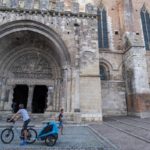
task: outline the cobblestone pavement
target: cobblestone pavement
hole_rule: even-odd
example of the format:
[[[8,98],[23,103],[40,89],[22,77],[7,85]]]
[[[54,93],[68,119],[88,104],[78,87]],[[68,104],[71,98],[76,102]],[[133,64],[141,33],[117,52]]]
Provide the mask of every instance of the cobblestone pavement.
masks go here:
[[[15,139],[11,144],[7,145],[3,144],[0,140],[0,150],[45,150],[49,149],[54,150],[150,150],[150,118],[146,119],[142,119],[130,117],[113,117],[109,118],[105,118],[103,122],[99,123],[92,123],[84,125],[65,125],[64,134],[65,135],[59,136],[57,143],[54,147],[47,147],[43,141],[36,141],[34,144],[25,146],[19,146],[19,138],[15,137]],[[2,127],[4,127],[1,122],[0,125],[0,132],[2,131]],[[37,123],[36,127],[40,127]]]
[[[150,150],[150,118],[144,119],[135,118],[131,117],[112,117],[110,118],[106,118],[102,124],[90,124],[90,127],[95,130],[96,133],[102,135],[100,136],[104,137],[118,148],[118,150]]]
[[[115,150],[115,147],[106,141],[102,138],[97,135],[87,126],[66,126],[64,130],[64,135],[61,135],[58,140],[55,146],[53,147],[47,147],[44,142],[45,141],[36,141],[34,144],[25,146],[19,146],[19,139],[17,133],[15,137],[11,144],[3,144],[1,141],[0,144],[0,150],[23,150],[21,149],[30,150],[34,149],[39,150],[45,150],[49,149],[56,150],[77,150],[75,149],[82,150]]]

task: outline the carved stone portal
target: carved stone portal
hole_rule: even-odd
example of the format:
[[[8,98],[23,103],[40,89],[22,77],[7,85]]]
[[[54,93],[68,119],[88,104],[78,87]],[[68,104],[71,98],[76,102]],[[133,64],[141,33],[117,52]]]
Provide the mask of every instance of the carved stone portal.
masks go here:
[[[52,72],[52,67],[51,69],[50,65],[47,60],[40,55],[35,53],[33,54],[28,54],[18,59],[15,62],[12,66],[11,71],[12,74],[14,78],[28,78],[33,79],[31,78],[38,79],[51,79],[53,77]]]

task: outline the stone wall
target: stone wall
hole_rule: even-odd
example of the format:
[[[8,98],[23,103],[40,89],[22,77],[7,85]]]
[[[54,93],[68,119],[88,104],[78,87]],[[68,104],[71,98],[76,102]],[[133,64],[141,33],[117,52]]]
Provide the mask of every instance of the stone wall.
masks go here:
[[[149,82],[149,86],[150,84],[150,52],[148,50],[146,54],[147,67],[148,74]]]
[[[121,15],[120,4],[121,1],[112,0],[111,3],[107,0],[106,0],[102,2],[107,12],[108,33],[109,43],[109,48],[107,49],[99,49],[100,55],[100,63],[104,64],[108,69],[109,79],[105,81],[102,81],[102,87],[101,91],[102,99],[102,112],[104,116],[115,115],[125,115],[126,113],[126,104],[125,91],[125,87],[124,80],[122,74],[123,60],[122,55],[123,57],[122,37],[121,23],[120,19]]]
[[[126,101],[125,92],[125,84],[124,82],[114,81],[102,81],[102,110],[103,116],[107,116],[120,115],[126,115],[127,113]]]
[[[38,46],[48,52],[48,48],[41,47],[43,45],[38,44],[42,38],[40,35],[42,31],[37,30],[35,26],[42,26],[43,29],[48,29],[55,33],[56,37],[51,37],[50,47],[55,51],[55,46],[61,46],[60,43],[53,42],[53,38],[61,39],[66,47],[65,51],[67,52],[70,57],[70,62],[67,64],[63,63],[60,67],[64,70],[63,75],[64,76],[60,95],[57,93],[53,96],[58,98],[60,96],[61,102],[55,102],[57,107],[64,107],[66,111],[70,112],[79,111],[85,115],[82,117],[91,118],[91,115],[96,113],[95,119],[102,120],[101,105],[101,97],[99,71],[99,55],[98,46],[96,9],[93,5],[89,4],[85,7],[85,11],[81,12],[77,3],[72,5],[73,8],[69,10],[69,6],[62,2],[56,2],[54,7],[46,8],[47,6],[41,0],[39,4],[33,3],[32,8],[22,0],[20,4],[19,2],[14,0],[13,3],[2,4],[0,10],[0,25],[6,26],[7,34],[17,32],[21,34],[22,30],[30,30],[30,32],[37,32],[39,42],[34,44],[29,42],[25,44],[28,40],[24,41],[24,45],[32,46],[37,48]],[[22,47],[22,42],[17,44],[17,40],[16,34],[14,34],[16,38],[9,36],[10,40],[9,46],[12,50],[10,52],[6,42],[6,37],[2,34],[5,38],[2,38],[0,48],[1,53],[1,57],[10,56],[6,58],[10,63],[9,59],[11,58],[10,53],[14,51],[16,57],[19,50],[19,46]],[[7,89],[7,82],[3,85],[4,103],[8,104],[6,98],[5,92]],[[55,53],[56,60],[59,64],[59,57]],[[20,28],[20,23],[21,25],[24,21],[25,27]],[[89,88],[85,88],[89,85],[89,79],[91,84]],[[91,98],[93,101],[93,107],[91,107]],[[5,69],[6,74],[10,70]],[[11,25],[15,27],[11,30],[11,26]],[[31,24],[30,25],[29,29],[27,24]],[[47,36],[45,32],[45,34],[41,36]],[[3,61],[4,66],[6,60]],[[32,37],[35,39],[36,35]],[[62,51],[58,51],[61,53],[59,55],[61,55]],[[7,79],[12,77],[8,76]],[[33,22],[33,28],[31,27]],[[7,24],[10,27],[7,28]],[[0,31],[4,33],[6,31]],[[54,55],[55,52],[51,54]],[[9,102],[11,103],[11,98]],[[4,104],[2,102],[1,106]],[[96,87],[96,90],[93,89]],[[46,3],[49,1],[45,1]]]
[[[109,76],[108,80],[102,81],[101,80],[102,85],[101,83],[102,92],[101,90],[102,96],[102,112],[104,116],[115,115],[124,115],[127,113],[126,106],[126,99],[125,95],[126,92],[124,79],[123,74],[123,69],[122,71],[123,65],[122,53],[112,53],[114,52],[109,53],[101,52],[100,55],[100,63],[104,64],[108,67],[109,71],[109,73],[108,71]]]
[[[149,66],[149,52],[147,52],[147,60],[148,68],[144,62],[145,58],[141,52],[144,53],[144,49],[142,49],[143,44],[141,43],[144,43],[143,33],[140,14],[141,9],[145,3],[146,8],[149,10],[149,2],[148,0],[144,0],[140,1],[132,0],[133,7],[130,4],[128,8],[128,1],[111,1],[113,2],[108,4],[108,0],[104,1],[103,2],[107,10],[107,14],[108,18],[107,18],[109,29],[108,35],[109,35],[110,48],[108,49],[102,50],[100,48],[100,62],[101,62],[107,66],[108,66],[111,80],[115,80],[113,82],[109,81],[102,82],[102,94],[103,110],[103,114],[105,115],[121,113],[124,114],[126,113],[126,100],[125,93],[130,91],[132,93],[131,91],[126,89],[124,85],[124,84],[125,83],[118,80],[127,79],[127,81],[130,77],[130,83],[132,82],[135,89],[134,92],[137,91],[140,93],[144,92],[145,93],[149,92],[148,91],[147,82],[147,72],[145,72],[145,67],[147,67],[148,73],[150,77]],[[144,58],[142,63],[141,59],[134,62],[132,57],[135,57],[130,54],[126,57],[124,51],[123,39],[125,34],[128,34],[129,40],[131,40],[131,42],[127,51],[133,46],[134,47],[135,45],[136,53],[133,55],[141,55],[139,56]],[[127,67],[132,66],[133,70],[133,75],[134,73],[136,77],[131,78],[131,76],[126,78],[124,78],[127,70],[122,70],[123,64],[127,63],[127,61],[129,66]],[[140,69],[143,69],[143,75],[141,75],[142,80],[138,80],[136,81],[139,75],[142,70]],[[144,104],[140,103],[141,107],[148,108],[146,103]],[[115,111],[119,105],[122,110]],[[112,111],[110,105],[111,105],[116,108]],[[121,64],[119,68],[121,69],[116,69],[117,64],[118,65]],[[123,83],[121,86],[123,90],[121,90],[120,85],[120,84],[118,86],[118,83]],[[105,87],[109,85],[114,88],[107,88]],[[112,99],[114,99],[120,99],[124,101],[120,101],[118,100],[116,101]],[[143,93],[143,97],[146,102],[146,98]],[[134,32],[134,37],[132,37],[132,32]],[[137,108],[135,105],[131,107],[135,107],[139,110],[137,105]],[[135,98],[138,102],[139,98]],[[128,99],[135,99],[133,97]],[[140,51],[139,52],[139,47],[141,47]],[[132,59],[130,62],[128,59]],[[141,68],[139,66],[143,65]],[[120,90],[122,91],[120,95]],[[131,63],[132,60],[134,63]],[[131,36],[129,33],[131,32]],[[144,116],[143,114],[140,116]],[[140,97],[142,97],[141,94]],[[110,101],[107,100],[110,99]],[[120,55],[117,54],[119,53]],[[138,71],[135,70],[137,69]],[[110,94],[105,94],[108,93]]]
[[[79,45],[80,47],[80,57],[82,57],[82,64],[86,64],[91,61],[93,61],[96,56],[98,52],[96,51],[97,45],[97,20],[95,15],[81,14],[78,16],[70,12],[63,14],[65,13],[54,13],[46,11],[44,14],[40,11],[38,12],[33,10],[29,12],[30,11],[23,11],[19,9],[17,9],[6,11],[6,9],[1,8],[0,19],[0,23],[1,25],[9,22],[23,20],[30,20],[34,21],[39,22],[49,27],[54,30],[57,34],[59,34],[67,46],[67,47],[70,52],[72,60],[73,65],[74,63],[75,55],[77,55],[77,51],[75,37],[77,35],[80,41]],[[79,24],[79,29],[76,33],[75,24]],[[90,56],[89,57],[89,58],[86,57]]]
[[[87,1],[87,0],[84,2],[80,0],[76,2],[75,1],[67,0],[2,0],[4,1],[0,1],[0,3],[1,7],[6,8],[22,9],[31,10],[36,10],[49,11],[51,10],[61,12],[67,11],[71,11],[75,13],[80,12],[85,12],[96,13],[96,7],[95,3],[91,0]]]
[[[71,106],[66,110],[71,112],[80,110],[84,112],[83,119],[85,116],[90,118],[92,114],[99,112],[98,116],[102,118],[101,109],[101,105],[103,109],[103,115],[107,116],[110,115],[125,115],[127,110],[126,105],[126,93],[132,93],[127,84],[125,87],[125,83],[129,82],[133,83],[135,91],[142,92],[144,85],[141,85],[147,81],[141,83],[136,79],[141,76],[139,72],[141,72],[147,68],[150,84],[150,65],[149,58],[150,60],[149,52],[146,53],[147,66],[142,62],[145,58],[145,52],[141,53],[140,50],[144,51],[144,41],[141,21],[140,16],[140,11],[144,3],[148,11],[150,6],[149,0],[132,0],[133,7],[126,7],[129,1],[117,0],[106,0],[101,1],[99,0],[89,0],[83,1],[79,0],[78,2],[67,0],[58,0],[60,1],[52,0],[12,0],[14,1],[6,0],[0,1],[0,25],[7,25],[5,24],[26,20],[32,21],[38,24],[39,23],[53,30],[64,43],[71,59],[68,74],[68,79],[64,80],[68,82],[67,93],[67,105]],[[109,41],[109,49],[98,49],[98,37],[97,14],[97,8],[101,5],[103,5],[107,12],[108,35]],[[99,65],[102,63],[108,67],[109,73],[109,80],[101,82],[99,76]],[[126,72],[129,67],[133,69],[137,75],[134,76],[133,81],[126,79],[125,76]],[[7,44],[2,43],[0,46],[0,52],[2,59],[9,52],[9,48],[7,48]],[[128,52],[132,44],[134,52]],[[141,61],[138,65],[136,64],[136,60]],[[0,87],[0,92],[2,92],[2,98],[4,93]],[[126,64],[126,68],[124,71],[123,65]],[[0,58],[0,63],[5,61]],[[132,43],[125,42],[127,39]],[[146,74],[142,76],[147,77],[147,71]],[[126,11],[130,8],[131,12]],[[131,21],[129,25],[127,20]],[[101,96],[102,98],[102,105],[101,102]],[[0,67],[1,71],[3,67]],[[130,95],[128,99],[131,99]],[[133,33],[135,34],[128,34]]]

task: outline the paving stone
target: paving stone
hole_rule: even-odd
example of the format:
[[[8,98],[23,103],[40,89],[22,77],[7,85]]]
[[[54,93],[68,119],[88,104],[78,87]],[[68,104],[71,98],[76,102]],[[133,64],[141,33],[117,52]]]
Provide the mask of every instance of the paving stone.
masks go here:
[[[62,149],[69,150],[114,150],[114,148],[105,141],[104,140],[99,138],[91,129],[86,126],[66,126],[64,129],[64,135],[59,136],[58,140],[55,146],[53,147],[47,147],[44,141],[37,141],[33,144],[25,146],[19,146],[19,139],[17,134],[14,135],[16,135],[14,140],[13,140],[11,144],[7,144],[7,145],[0,142],[1,148],[0,146],[0,150],[7,150],[12,149],[10,150],[16,149],[20,150],[25,149],[29,150],[34,149],[38,150],[42,149],[47,150],[45,149],[60,150],[64,150]],[[1,130],[2,132],[2,127]],[[39,128],[38,131],[39,133]]]

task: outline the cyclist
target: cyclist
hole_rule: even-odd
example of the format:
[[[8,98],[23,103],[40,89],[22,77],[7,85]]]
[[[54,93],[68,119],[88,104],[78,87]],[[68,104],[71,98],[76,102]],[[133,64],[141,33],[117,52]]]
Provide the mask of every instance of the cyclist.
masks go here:
[[[21,141],[20,145],[26,145],[27,144],[26,140],[27,142],[27,127],[30,121],[30,118],[28,113],[26,109],[25,109],[23,104],[19,104],[19,109],[16,114],[14,114],[10,120],[15,120],[15,119],[19,114],[22,118],[24,123],[23,124],[22,131],[23,129],[23,135],[24,139],[22,140]]]

